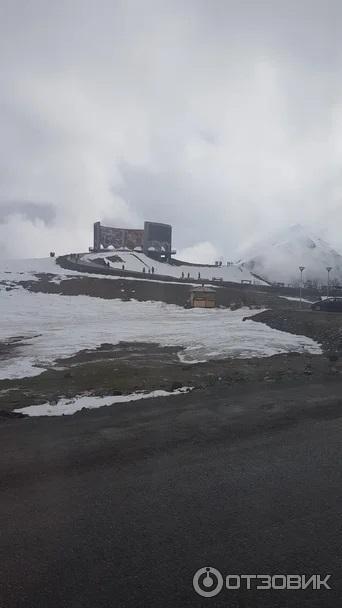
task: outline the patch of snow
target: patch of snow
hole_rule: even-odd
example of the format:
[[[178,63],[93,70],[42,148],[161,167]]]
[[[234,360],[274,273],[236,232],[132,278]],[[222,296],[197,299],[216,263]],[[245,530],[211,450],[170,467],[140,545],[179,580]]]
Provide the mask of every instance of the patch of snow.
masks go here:
[[[96,409],[105,406],[109,406],[122,403],[130,403],[139,400],[161,397],[173,396],[190,392],[194,387],[182,387],[173,391],[155,390],[148,393],[137,392],[126,395],[114,396],[80,396],[70,399],[61,398],[56,404],[46,403],[17,409],[13,410],[18,413],[22,413],[32,417],[43,416],[54,416],[71,415],[84,408],[89,409]]]
[[[120,341],[156,342],[164,346],[179,346],[182,359],[187,362],[229,357],[263,357],[291,351],[321,353],[319,345],[309,338],[286,333],[249,320],[243,322],[244,317],[252,315],[256,312],[246,308],[233,311],[226,309],[187,309],[158,302],[148,302],[108,300],[86,296],[68,296],[29,292],[23,289],[0,293],[0,340],[7,340],[14,336],[24,336],[24,340],[18,343],[8,359],[0,360],[0,379],[39,375],[57,359],[73,355],[83,349],[93,349],[104,343],[116,344]]]

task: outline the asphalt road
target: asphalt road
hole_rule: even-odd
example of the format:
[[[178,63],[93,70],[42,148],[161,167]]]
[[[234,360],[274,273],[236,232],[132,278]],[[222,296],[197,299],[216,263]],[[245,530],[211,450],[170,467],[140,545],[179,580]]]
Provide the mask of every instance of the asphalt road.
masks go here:
[[[342,507],[341,449],[342,445],[342,384],[334,382],[328,385],[252,386],[242,389],[214,388],[166,399],[108,408],[69,417],[2,421],[0,428],[1,464],[0,608],[92,608],[117,607],[121,608],[252,607],[328,607],[341,605],[342,587],[341,511]],[[329,574],[331,590],[228,591],[224,589],[214,598],[203,598],[193,591],[192,576],[203,566],[214,566],[224,574]]]

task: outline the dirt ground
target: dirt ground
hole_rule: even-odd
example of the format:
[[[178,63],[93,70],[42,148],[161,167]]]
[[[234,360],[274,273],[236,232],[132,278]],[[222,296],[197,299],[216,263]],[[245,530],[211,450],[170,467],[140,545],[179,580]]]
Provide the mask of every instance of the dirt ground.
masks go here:
[[[37,376],[25,378],[0,381],[0,416],[4,417],[14,409],[47,402],[54,402],[63,397],[71,398],[78,394],[101,395],[115,395],[159,389],[171,391],[183,386],[191,386],[198,390],[216,386],[226,386],[228,391],[231,387],[243,389],[250,384],[256,384],[261,387],[266,384],[275,384],[279,386],[292,386],[299,382],[307,384],[317,381],[330,383],[342,374],[342,365],[327,353],[322,355],[298,354],[292,353],[263,358],[213,360],[205,363],[187,364],[181,363],[178,357],[179,348],[171,347],[163,348],[156,344],[134,343],[119,343],[118,345],[104,344],[97,349],[82,351],[71,357],[57,360],[54,367]]]
[[[272,310],[272,309],[261,312],[253,317],[253,321],[265,323],[272,328],[300,335],[304,335],[311,338],[322,345],[324,352],[340,356],[342,353],[342,314],[308,310],[304,309]]]
[[[150,280],[143,280],[112,278],[104,278],[85,276],[77,276],[62,280],[54,283],[55,275],[37,274],[37,281],[23,281],[18,283],[30,291],[59,294],[71,296],[80,295],[110,299],[118,298],[122,300],[134,299],[140,301],[157,301],[184,306],[189,298],[192,286],[188,284],[161,282]],[[291,309],[298,308],[298,304],[280,297],[276,294],[266,292],[253,286],[245,285],[216,287],[216,297],[217,305],[227,307],[255,306],[261,308],[266,307]]]

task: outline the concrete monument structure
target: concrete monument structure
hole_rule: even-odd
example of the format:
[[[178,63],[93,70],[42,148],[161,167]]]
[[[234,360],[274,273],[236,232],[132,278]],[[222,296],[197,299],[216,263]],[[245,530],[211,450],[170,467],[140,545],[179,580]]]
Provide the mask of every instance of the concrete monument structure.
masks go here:
[[[167,224],[145,221],[144,225],[144,229],[137,229],[110,227],[104,226],[99,222],[94,223],[94,251],[97,252],[111,247],[118,249],[140,250],[152,257],[170,259],[172,253],[172,226]]]

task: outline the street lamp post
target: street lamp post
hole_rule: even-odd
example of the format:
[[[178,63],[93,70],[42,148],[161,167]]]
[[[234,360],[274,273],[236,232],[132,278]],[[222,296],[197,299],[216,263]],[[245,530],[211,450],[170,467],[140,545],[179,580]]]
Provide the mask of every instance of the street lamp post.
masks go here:
[[[302,308],[302,294],[303,276],[303,272],[305,269],[304,265],[299,267],[300,273],[300,308]]]
[[[329,266],[327,267],[326,268],[328,274],[327,289],[327,297],[329,297],[330,283],[330,272],[332,269],[333,268]]]

